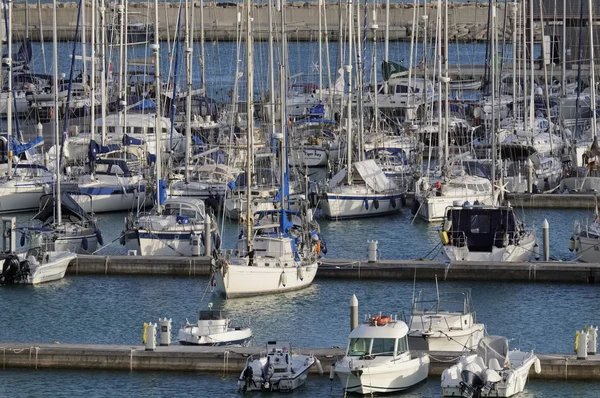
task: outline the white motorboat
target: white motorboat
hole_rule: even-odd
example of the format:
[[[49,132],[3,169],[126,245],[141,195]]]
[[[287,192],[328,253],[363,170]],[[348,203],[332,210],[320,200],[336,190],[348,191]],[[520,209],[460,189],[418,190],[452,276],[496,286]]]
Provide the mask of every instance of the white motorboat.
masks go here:
[[[586,222],[584,229],[579,222],[575,222],[574,227],[574,231],[569,241],[569,251],[575,251],[577,260],[588,263],[595,263],[600,262],[600,219],[597,210],[593,222]]]
[[[320,206],[327,218],[336,220],[354,218],[380,216],[399,212],[401,207],[401,197],[404,192],[394,182],[387,178],[381,169],[373,159],[369,159],[353,163],[352,168],[356,170],[348,180],[347,167],[334,176],[330,182],[328,191],[324,193],[320,202]]]
[[[309,369],[315,364],[319,367],[319,371],[322,375],[322,368],[317,358],[312,355],[303,355],[292,352],[290,343],[284,342],[269,341],[266,345],[266,354],[257,360],[250,357],[238,380],[238,389],[243,392],[250,391],[276,391],[285,392],[292,391],[303,385],[307,378]]]
[[[441,380],[441,384],[444,396],[483,397],[510,397],[523,391],[527,381],[530,369],[533,365],[536,373],[541,373],[540,361],[533,352],[525,352],[518,350],[509,351],[507,338],[498,336],[486,336],[479,344],[476,354],[462,356],[457,363],[443,372]]]
[[[179,330],[177,338],[180,344],[185,345],[205,345],[216,346],[229,345],[244,346],[248,344],[252,337],[252,331],[249,327],[237,326],[233,326],[230,319],[225,312],[218,310],[212,310],[212,303],[209,303],[209,309],[200,311],[197,323],[193,324],[187,323],[183,328]]]
[[[411,314],[408,324],[410,329],[408,333],[409,343],[412,349],[421,350],[444,351],[465,351],[474,350],[484,336],[484,324],[476,322],[476,315],[472,307],[470,290],[462,291],[449,290],[441,292],[436,291],[423,290],[416,296],[413,302]]]
[[[206,213],[204,202],[197,198],[181,198],[171,198],[164,200],[163,205],[157,206],[149,213],[141,213],[135,221],[129,218],[126,219],[125,232],[121,239],[121,244],[126,246],[128,250],[135,250],[138,255],[150,256],[154,255],[175,256],[199,256],[204,247],[205,219],[210,219],[211,240],[216,250],[220,249],[220,236],[214,215]]]
[[[66,251],[46,251],[39,248],[31,248],[25,253],[18,255],[10,255],[5,259],[0,276],[0,285],[5,285],[21,283],[28,284],[36,284],[58,280],[63,278],[71,261],[77,258],[76,254]]]
[[[528,261],[534,253],[537,242],[535,230],[525,229],[524,225],[517,219],[511,206],[455,205],[447,208],[446,218],[441,233],[444,255],[451,261],[484,261],[505,262]]]
[[[364,394],[400,392],[415,386],[427,379],[430,359],[427,354],[422,353],[413,358],[409,350],[408,327],[405,323],[389,316],[381,315],[370,317],[367,322],[359,325],[350,333],[348,348],[345,356],[333,365],[333,370],[340,380],[345,392]]]
[[[15,166],[13,175],[0,177],[0,213],[7,213],[37,210],[39,205],[40,198],[44,195],[52,192],[55,177],[46,167],[33,164],[19,164]]]

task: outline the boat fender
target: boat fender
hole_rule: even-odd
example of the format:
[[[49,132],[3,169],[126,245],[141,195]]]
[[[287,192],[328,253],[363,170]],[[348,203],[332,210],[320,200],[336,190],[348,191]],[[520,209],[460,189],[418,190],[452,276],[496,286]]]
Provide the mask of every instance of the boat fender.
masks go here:
[[[406,207],[406,195],[403,194],[400,196],[400,200],[402,207]]]
[[[82,245],[83,250],[87,251],[88,249],[88,241],[87,237],[83,237],[81,243],[81,247]]]
[[[377,211],[379,208],[379,203],[378,199],[374,199],[373,202],[373,206]]]
[[[419,204],[417,200],[413,199],[411,206],[411,213],[413,216],[417,214],[419,206]]]
[[[364,205],[366,210],[370,209],[369,208],[368,200],[366,197],[364,200]]]
[[[124,246],[126,243],[126,235],[124,231],[123,231],[120,237],[119,241],[122,246]]]
[[[541,363],[539,359],[539,358],[536,357],[534,361],[534,369],[536,374],[540,374],[542,369],[541,368]]]
[[[212,239],[214,243],[214,247],[216,250],[220,250],[221,244],[221,237],[219,233],[213,232],[212,233]]]
[[[300,281],[303,281],[304,277],[304,271],[303,267],[298,267],[297,272],[297,276]]]
[[[281,276],[280,277],[280,283],[284,288],[287,284],[287,276],[285,272],[282,272]]]
[[[319,239],[321,252],[325,255],[326,253],[327,255],[327,245],[325,240],[321,233],[318,233],[317,235]]]
[[[25,234],[22,234],[20,239],[20,243],[21,247],[25,246],[26,241],[26,237]]]
[[[576,352],[578,351],[579,339],[580,332],[578,329],[575,333],[574,350],[574,352]]]
[[[319,375],[322,376],[324,373],[323,367],[319,359],[315,357],[315,361]]]
[[[441,231],[440,232],[440,238],[443,245],[447,245],[451,242],[449,242],[449,237],[447,231],[443,231],[445,230]]]
[[[575,247],[575,240],[573,236],[571,236],[571,238],[569,239],[568,248],[570,252],[574,251]]]
[[[335,362],[330,368],[329,378],[332,382],[334,380],[335,376]]]
[[[514,381],[515,377],[516,377],[514,372],[512,371],[511,371],[508,376],[506,381],[507,385],[510,385],[514,383]]]
[[[100,230],[98,229],[97,228],[95,232],[96,234],[97,241],[102,247],[103,243],[103,238]]]
[[[390,204],[393,209],[395,209],[397,205],[396,202],[396,200],[393,196],[390,200]]]
[[[146,334],[148,326],[148,323],[145,322],[143,325],[143,329],[142,342],[144,344],[146,344]]]

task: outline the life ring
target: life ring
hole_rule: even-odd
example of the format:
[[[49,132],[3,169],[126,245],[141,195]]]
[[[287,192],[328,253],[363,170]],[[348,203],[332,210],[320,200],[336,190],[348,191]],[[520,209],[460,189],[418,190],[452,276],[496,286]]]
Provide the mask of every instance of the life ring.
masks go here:
[[[315,247],[315,252],[318,256],[320,254],[321,250],[321,241],[317,241]]]
[[[391,322],[391,317],[384,315],[380,316],[373,316],[371,319],[371,323],[374,325],[380,326],[384,326],[388,323]]]

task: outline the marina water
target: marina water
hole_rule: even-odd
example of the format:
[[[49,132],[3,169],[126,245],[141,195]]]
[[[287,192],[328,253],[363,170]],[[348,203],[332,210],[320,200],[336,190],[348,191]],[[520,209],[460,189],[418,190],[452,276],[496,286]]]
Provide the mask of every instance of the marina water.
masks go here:
[[[348,303],[353,292],[359,300],[361,316],[367,313],[396,313],[408,315],[414,289],[433,287],[433,281],[421,281],[418,274],[416,286],[410,281],[338,280],[319,279],[307,290],[279,295],[223,301],[209,290],[207,278],[193,278],[112,276],[69,276],[62,280],[37,287],[13,286],[0,289],[0,341],[141,345],[142,324],[163,317],[172,318],[174,330],[195,316],[211,302],[229,312],[235,320],[251,320],[257,346],[271,339],[289,340],[294,347],[344,347],[349,330]],[[600,291],[592,285],[479,282],[443,282],[443,275],[439,275],[441,288],[471,288],[478,321],[486,324],[488,333],[508,336],[513,347],[544,353],[571,353],[573,348],[574,332],[589,324],[598,324],[600,319]],[[0,397],[45,396],[198,396],[222,397],[237,396],[235,380],[238,374],[227,370],[211,375],[186,373],[82,371],[11,369],[0,371]],[[321,221],[321,228],[328,242],[328,258],[366,259],[367,240],[378,240],[382,259],[441,258],[437,226],[414,220],[408,207],[396,216],[352,221]],[[550,222],[551,256],[558,259],[573,259],[567,245],[574,221],[592,216],[592,210],[516,210],[519,218],[540,233],[544,218]],[[233,84],[235,49],[234,43],[207,43],[209,85],[215,95],[223,99]],[[592,383],[531,380],[521,397],[598,397],[597,386]],[[101,214],[98,221],[106,242],[116,242],[101,250],[99,254],[126,254],[118,242],[127,213]],[[310,43],[290,43],[290,65],[299,65],[303,69],[289,73],[314,73],[315,45]],[[343,396],[341,388],[326,378],[310,377],[308,383],[292,395],[311,397]],[[486,54],[484,45],[460,45],[450,51],[450,62],[472,63]],[[403,397],[438,397],[441,393],[439,379],[435,378]],[[238,224],[225,221],[224,247],[231,248],[239,232]],[[392,60],[408,59],[408,43],[396,43],[391,46]],[[67,70],[71,45],[61,44],[61,71]],[[266,48],[262,44],[256,52],[266,65]],[[34,64],[40,65],[40,51],[34,50]],[[136,57],[143,55],[144,47],[131,50]],[[26,221],[33,214],[20,214],[17,220]],[[331,44],[331,59],[335,59],[335,44]],[[263,80],[259,87],[267,88]]]

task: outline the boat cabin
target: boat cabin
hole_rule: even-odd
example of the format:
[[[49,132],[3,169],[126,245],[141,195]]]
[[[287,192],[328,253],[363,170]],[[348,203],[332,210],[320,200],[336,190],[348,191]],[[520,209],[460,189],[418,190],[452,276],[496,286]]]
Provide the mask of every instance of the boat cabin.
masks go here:
[[[358,357],[362,359],[372,358],[376,356],[388,356],[397,357],[405,354],[410,356],[407,335],[409,330],[407,325],[401,321],[393,320],[387,316],[373,316],[367,322],[359,325],[349,334],[349,343],[346,355],[350,357]]]
[[[448,208],[446,212],[446,219],[444,229],[448,236],[448,244],[458,247],[462,247],[467,246],[470,252],[491,252],[493,247],[501,248],[509,244],[513,244],[517,236],[519,225],[514,214],[512,207],[506,206],[500,207],[494,206],[469,205],[465,206],[453,206]]]
[[[178,223],[183,224],[191,223],[189,221],[203,221],[206,216],[205,206],[203,200],[192,198],[169,198],[164,203],[163,215],[167,216],[169,215],[176,216]]]

